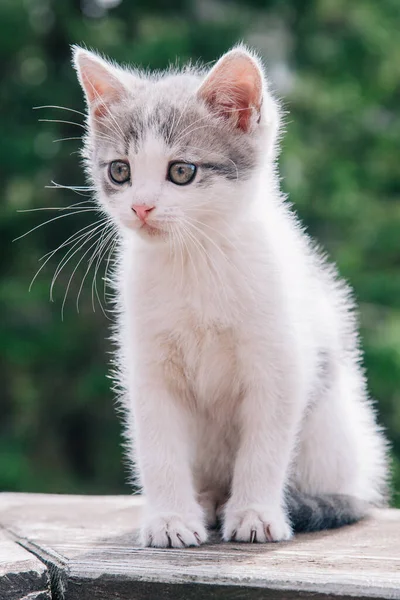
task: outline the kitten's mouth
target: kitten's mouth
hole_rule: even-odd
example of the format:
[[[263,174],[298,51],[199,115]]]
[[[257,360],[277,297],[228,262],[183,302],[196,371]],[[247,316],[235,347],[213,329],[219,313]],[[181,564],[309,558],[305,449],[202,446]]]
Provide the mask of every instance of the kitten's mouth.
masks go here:
[[[153,237],[162,235],[164,232],[159,228],[146,222],[141,225],[140,230],[141,232],[145,233],[150,236]]]

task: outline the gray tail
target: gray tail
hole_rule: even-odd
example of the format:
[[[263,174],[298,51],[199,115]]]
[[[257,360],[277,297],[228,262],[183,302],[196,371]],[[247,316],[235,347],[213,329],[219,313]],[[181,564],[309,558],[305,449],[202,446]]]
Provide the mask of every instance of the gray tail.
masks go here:
[[[351,496],[338,494],[327,494],[316,496],[309,495],[290,488],[287,498],[287,507],[292,526],[295,532],[313,532],[328,529],[336,528],[352,524],[364,518],[367,514],[367,504],[356,498]]]

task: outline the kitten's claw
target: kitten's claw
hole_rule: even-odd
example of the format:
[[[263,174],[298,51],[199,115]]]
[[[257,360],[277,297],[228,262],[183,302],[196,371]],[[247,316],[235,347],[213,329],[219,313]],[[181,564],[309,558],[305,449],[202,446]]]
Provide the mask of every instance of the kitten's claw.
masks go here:
[[[255,543],[275,542],[289,540],[292,536],[292,532],[290,527],[282,510],[280,509],[271,510],[271,509],[258,508],[253,508],[238,510],[226,509],[223,530],[223,539],[226,541],[231,541]]]
[[[207,533],[203,525],[199,519],[193,517],[185,518],[175,514],[170,515],[155,515],[148,519],[141,531],[141,546],[147,546],[165,548],[180,548],[192,546],[199,546],[207,540]]]
[[[270,526],[269,524],[264,527],[264,531],[266,538],[268,542],[272,542],[274,541],[272,537]]]

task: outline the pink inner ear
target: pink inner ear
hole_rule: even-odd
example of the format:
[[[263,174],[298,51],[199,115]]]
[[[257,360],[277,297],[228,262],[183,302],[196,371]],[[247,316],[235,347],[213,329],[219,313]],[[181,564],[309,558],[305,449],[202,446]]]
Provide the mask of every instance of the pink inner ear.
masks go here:
[[[95,117],[104,117],[108,112],[108,105],[118,99],[118,94],[116,90],[108,84],[102,81],[90,81],[89,79],[85,85],[87,92],[88,99]],[[84,77],[82,81],[86,81]]]
[[[117,101],[120,96],[124,94],[124,88],[117,78],[103,65],[91,60],[83,59],[80,65],[81,80],[87,97],[88,102],[95,117],[100,117],[105,116],[108,112],[108,105],[113,102]]]
[[[89,102],[91,103],[95,101],[100,97],[107,96],[107,92],[109,89],[109,85],[105,82],[101,80],[92,79],[88,77],[86,73],[82,73],[82,78],[86,91]]]
[[[227,118],[236,118],[236,126],[244,131],[248,131],[253,110],[260,111],[262,99],[262,82],[259,70],[250,57],[236,54],[232,56],[229,55],[218,64],[206,80],[200,89],[200,94],[209,105],[219,114]]]

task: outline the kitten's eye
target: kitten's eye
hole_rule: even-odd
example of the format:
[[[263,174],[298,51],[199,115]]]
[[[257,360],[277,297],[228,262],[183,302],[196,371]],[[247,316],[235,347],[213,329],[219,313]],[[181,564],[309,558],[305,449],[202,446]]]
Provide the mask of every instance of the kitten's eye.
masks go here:
[[[170,181],[178,185],[185,185],[191,183],[194,178],[196,174],[197,168],[194,164],[182,162],[175,162],[170,164],[168,172],[168,177]]]
[[[130,179],[130,167],[128,162],[118,160],[116,161],[112,161],[109,166],[109,176],[112,181],[117,184],[122,184],[128,182]]]

